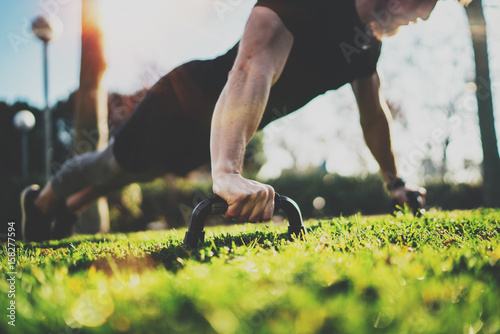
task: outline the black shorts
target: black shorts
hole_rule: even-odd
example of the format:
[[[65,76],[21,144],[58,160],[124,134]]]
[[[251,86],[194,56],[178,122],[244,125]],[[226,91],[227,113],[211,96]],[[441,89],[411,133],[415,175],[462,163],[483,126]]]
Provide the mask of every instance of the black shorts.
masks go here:
[[[127,171],[135,173],[144,172],[159,165],[165,168],[167,172],[183,175],[210,161],[210,125],[216,103],[227,81],[228,74],[234,63],[237,52],[237,45],[224,55],[212,60],[190,62],[178,67],[159,80],[148,92],[133,114],[116,132],[113,153],[119,165]],[[297,101],[301,103],[309,98],[303,94],[288,94],[278,87],[272,89],[259,129],[261,129],[270,122],[296,109]]]
[[[159,165],[165,168],[166,172],[184,175],[210,161],[210,122],[217,98],[216,94],[209,99],[200,96],[203,87],[186,83],[179,79],[179,73],[190,71],[192,63],[182,66],[165,76],[150,90],[131,116],[115,133],[115,142],[113,152],[118,163],[122,168],[130,172],[137,173],[143,172]],[[188,105],[185,100],[190,98]]]

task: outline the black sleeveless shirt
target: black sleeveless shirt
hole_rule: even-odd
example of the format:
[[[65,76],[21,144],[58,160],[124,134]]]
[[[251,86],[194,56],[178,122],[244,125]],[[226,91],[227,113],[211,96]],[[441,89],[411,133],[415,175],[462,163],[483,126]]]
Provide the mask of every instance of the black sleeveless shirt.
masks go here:
[[[271,89],[269,100],[260,127],[260,129],[273,120],[301,108],[314,98],[330,90],[334,90],[355,79],[372,75],[375,71],[381,48],[381,43],[367,32],[366,26],[360,21],[355,5],[355,0],[258,0],[256,5],[270,8],[277,14],[294,37],[294,42],[286,64],[280,78]],[[212,60],[190,62],[171,72],[173,79],[191,83],[187,93],[200,89],[206,97],[214,106],[227,80],[227,76],[233,65],[237,54],[238,44],[224,55]],[[187,95],[188,105],[192,100],[192,96]],[[206,115],[211,117],[213,109]],[[192,112],[201,116],[198,110]],[[178,93],[184,89],[177,89]],[[178,96],[181,101],[183,96]]]
[[[133,114],[115,135],[114,153],[121,166],[130,171],[140,171],[158,162],[162,164],[170,171],[181,174],[193,169],[210,159],[210,125],[215,106],[227,81],[229,72],[233,66],[238,50],[238,44],[225,54],[212,60],[191,61],[176,68],[159,80],[150,90]],[[294,37],[294,43],[280,78],[272,87],[266,109],[259,127],[263,127],[272,121],[300,108],[319,95],[338,88],[358,78],[369,76],[375,72],[382,44],[374,38],[370,38],[358,16],[355,6],[355,0],[258,0],[256,6],[265,6],[276,12]]]
[[[294,43],[282,75],[271,91],[271,95],[266,112],[264,122],[268,123],[270,117],[286,110],[290,112],[300,108],[316,97],[330,90],[334,90],[355,79],[372,75],[376,70],[376,65],[380,55],[381,43],[367,32],[366,26],[360,21],[355,5],[355,0],[259,0],[256,5],[268,7],[278,14],[287,28],[294,35]]]

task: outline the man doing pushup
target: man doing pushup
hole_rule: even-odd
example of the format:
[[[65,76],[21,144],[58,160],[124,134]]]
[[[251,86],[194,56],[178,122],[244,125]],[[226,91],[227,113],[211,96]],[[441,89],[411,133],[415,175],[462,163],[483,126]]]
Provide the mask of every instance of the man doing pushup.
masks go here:
[[[178,67],[160,79],[149,91],[132,115],[113,137],[105,150],[75,157],[67,161],[43,188],[33,185],[24,190],[21,197],[23,216],[22,226],[24,239],[36,241],[72,235],[74,219],[68,219],[73,213],[78,213],[100,196],[133,182],[147,181],[167,173],[185,174],[210,160],[214,192],[229,204],[225,216],[240,221],[256,222],[270,220],[274,207],[274,191],[271,186],[244,178],[241,174],[246,145],[255,133],[276,118],[274,110],[297,110],[319,95],[350,83],[357,101],[365,141],[379,165],[384,179],[392,196],[402,205],[408,201],[407,192],[411,190],[425,196],[425,189],[409,187],[399,176],[392,148],[389,126],[390,113],[380,94],[380,83],[376,68],[381,48],[380,36],[394,34],[399,27],[419,19],[427,20],[438,0],[259,0],[251,12],[240,41],[225,54],[212,60],[190,62]]]

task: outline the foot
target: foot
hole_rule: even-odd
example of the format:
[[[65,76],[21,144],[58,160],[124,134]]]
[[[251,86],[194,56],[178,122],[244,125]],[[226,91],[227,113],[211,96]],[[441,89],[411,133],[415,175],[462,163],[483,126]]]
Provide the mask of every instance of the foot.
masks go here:
[[[22,223],[21,221],[22,236],[24,241],[41,241],[50,239],[51,231],[51,224],[54,216],[48,214],[44,214],[34,203],[40,192],[40,187],[37,185],[30,185],[22,191],[20,201],[21,199]]]
[[[69,211],[64,201],[57,206],[55,214],[55,224],[52,233],[52,238],[57,240],[67,238],[72,236],[75,232],[76,223],[78,222],[78,218],[76,215]]]

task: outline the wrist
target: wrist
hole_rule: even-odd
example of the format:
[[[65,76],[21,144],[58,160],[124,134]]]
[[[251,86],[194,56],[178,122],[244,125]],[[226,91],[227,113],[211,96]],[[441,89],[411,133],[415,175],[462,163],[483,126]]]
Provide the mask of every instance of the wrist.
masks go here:
[[[237,174],[241,174],[241,170],[240,165],[238,162],[230,160],[231,159],[216,159],[219,161],[212,161],[211,171],[212,177],[223,176],[221,175]]]
[[[212,177],[216,177],[221,176],[235,174],[241,174],[242,166],[242,162],[239,161],[240,159],[233,158],[225,156],[224,157],[212,158]]]
[[[404,179],[399,177],[398,177],[387,183],[386,182],[386,187],[388,191],[393,191],[400,188],[405,187],[406,183]]]
[[[215,170],[217,171],[212,171],[212,179],[215,181],[223,179],[228,177],[235,176],[241,176],[241,173],[237,171],[227,170]]]

